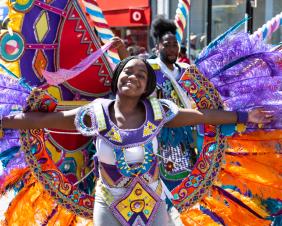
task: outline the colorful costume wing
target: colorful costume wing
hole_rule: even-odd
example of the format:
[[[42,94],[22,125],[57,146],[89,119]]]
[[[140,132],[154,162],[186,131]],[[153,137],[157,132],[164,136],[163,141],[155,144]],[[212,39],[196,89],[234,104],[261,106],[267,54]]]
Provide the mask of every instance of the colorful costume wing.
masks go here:
[[[185,225],[193,225],[197,224],[204,225],[281,225],[282,202],[281,153],[282,134],[281,127],[281,105],[282,75],[281,71],[282,53],[277,50],[273,51],[271,46],[265,45],[259,40],[245,33],[239,33],[234,35],[229,34],[221,40],[217,40],[200,54],[197,64],[198,71],[196,77],[202,74],[211,81],[219,92],[226,109],[233,110],[248,110],[254,107],[263,107],[267,110],[274,111],[274,119],[272,123],[263,126],[250,124],[245,125],[241,124],[237,125],[235,134],[228,138],[224,163],[208,193],[203,198],[197,206],[182,212],[181,217]],[[186,79],[195,72],[192,66],[183,76],[183,86],[187,91],[191,90],[190,82],[187,84]],[[181,194],[189,191],[192,179],[185,184],[182,184],[176,192]],[[219,164],[216,160],[210,165]],[[203,183],[201,189],[205,188]]]
[[[55,0],[47,1],[32,0],[23,2],[11,1],[9,16],[11,20],[10,26],[13,31],[13,36],[7,32],[1,35],[1,62],[14,73],[16,77],[22,78],[27,83],[32,86],[40,86],[44,91],[33,91],[29,90],[21,96],[21,107],[13,106],[13,110],[42,111],[59,111],[79,106],[94,98],[107,95],[110,89],[111,75],[111,68],[104,54],[79,76],[67,81],[63,85],[53,86],[46,85],[42,74],[42,70],[55,71],[61,68],[72,68],[101,46],[99,40],[90,26],[89,19],[82,10],[80,1]],[[93,196],[92,191],[94,186],[93,174],[75,186],[71,186],[90,172],[93,167],[91,157],[95,152],[91,139],[78,135],[72,135],[60,134],[61,131],[46,132],[39,130],[22,131],[24,151],[19,151],[19,135],[12,142],[4,138],[1,147],[2,158],[6,163],[4,173],[1,179],[1,191],[4,192],[15,185],[18,193],[6,213],[6,224],[11,225],[18,223],[25,224],[39,223],[46,224],[59,223],[63,225],[79,224],[83,221],[88,224],[92,221],[84,218],[92,218],[93,206]],[[19,98],[19,93],[11,93],[2,97],[7,101],[10,94],[16,99]],[[3,87],[7,90],[13,90],[17,88],[4,82]],[[30,94],[29,105],[22,105]],[[70,203],[63,198],[67,196]],[[9,133],[5,131],[5,138]],[[79,215],[85,217],[80,219]],[[7,115],[4,111],[3,115]]]
[[[172,190],[172,193],[174,197],[173,203],[180,212],[182,212],[189,207],[198,202],[201,197],[205,195],[219,171],[221,165],[225,147],[225,138],[219,126],[209,125],[204,125],[204,133],[205,135],[200,155],[190,174],[186,178],[182,180],[181,184]],[[199,109],[221,109],[222,105],[220,97],[218,93],[207,79],[199,73],[196,67],[190,66],[189,73],[185,73],[181,78],[183,86],[193,99]]]
[[[99,40],[90,26],[88,20],[77,1],[49,1],[46,3],[37,1],[27,1],[27,3],[15,3],[8,16],[12,19],[11,26],[14,32],[13,37],[8,34],[3,34],[1,38],[2,40],[1,45],[5,48],[1,48],[1,53],[2,59],[13,63],[8,67],[11,70],[18,76],[24,76],[29,83],[34,86],[42,85],[44,81],[41,70],[56,71],[61,68],[70,68],[76,65],[83,59],[100,47]],[[111,68],[104,55],[100,59],[79,76],[66,82],[53,93],[63,100],[73,100],[76,94],[83,95],[83,98],[102,96],[109,93],[111,77],[110,79]],[[17,48],[12,52],[9,43],[16,43]]]
[[[24,160],[24,156],[23,153],[19,153],[20,147],[20,136],[19,131],[13,130],[7,130],[1,135],[0,144],[0,158],[3,164],[4,169],[1,173],[0,182],[0,193],[2,194],[6,192],[6,189],[8,189],[14,185],[18,178],[17,175],[26,173],[28,165]],[[27,87],[23,87],[22,83],[15,79],[10,78],[10,75],[5,74],[1,74],[0,88],[1,90],[1,101],[0,111],[1,117],[16,114],[23,111],[23,110],[26,105],[26,100],[31,90],[31,89]]]
[[[1,36],[1,58],[8,62],[6,66],[15,73],[16,77],[23,78],[31,86],[40,86],[44,91],[32,90],[23,82],[12,80],[3,75],[0,80],[6,93],[13,92],[14,100],[9,97],[11,93],[3,96],[2,109],[9,109],[3,115],[23,110],[58,111],[85,103],[72,100],[90,100],[98,96],[106,95],[109,90],[111,68],[104,56],[82,74],[57,87],[45,85],[42,75],[42,70],[55,71],[61,68],[71,68],[100,46],[98,40],[80,6],[80,1],[54,0],[45,1],[31,0],[14,3],[10,16],[12,20],[13,35],[6,33]],[[182,183],[173,190],[174,204],[181,212],[183,222],[188,225],[202,224],[259,225],[267,225],[276,221],[281,213],[281,158],[281,132],[277,129],[281,128],[281,121],[276,120],[262,130],[242,135],[235,135],[228,139],[228,148],[225,161],[221,170],[225,146],[222,128],[205,124],[203,150],[191,173]],[[46,134],[41,130],[21,131],[23,150],[19,151],[19,133],[12,131],[5,131],[5,139],[1,140],[1,156],[7,167],[1,175],[1,193],[12,187],[18,192],[7,211],[4,225],[27,224],[60,225],[92,225],[91,221],[85,217],[91,218],[93,203],[92,189],[83,193],[75,183],[90,171],[89,152],[94,151],[90,140],[77,136],[75,139],[53,132]],[[243,110],[260,105],[276,110],[278,120],[281,107],[281,53],[270,51],[268,46],[264,46],[258,41],[249,39],[247,34],[236,36],[228,36],[223,40],[213,43],[216,48],[205,50],[196,67],[192,67],[182,76],[183,86],[193,98],[199,108],[220,108],[225,104],[230,109]],[[264,74],[264,83],[252,76],[259,72]],[[247,132],[259,129],[251,125],[247,125]],[[189,208],[201,198],[198,208]],[[30,95],[28,105],[23,101]],[[239,51],[240,44],[244,44],[242,50],[247,52]],[[74,144],[65,141],[75,140]],[[256,90],[253,95],[249,90]],[[88,181],[87,186],[94,184]],[[250,140],[254,145],[250,148]],[[245,102],[239,102],[241,97]],[[243,127],[237,126],[238,131]],[[232,85],[224,81],[231,81]]]
[[[19,223],[24,224],[37,224],[39,221],[41,225],[56,224],[69,225],[83,222],[84,225],[90,225],[91,221],[80,217],[78,215],[92,217],[92,212],[93,196],[84,194],[84,196],[77,186],[73,186],[69,176],[60,168],[58,162],[53,160],[55,152],[50,151],[47,146],[48,138],[44,134],[44,130],[23,130],[19,135],[18,131],[8,130],[4,130],[4,137],[1,141],[1,160],[5,162],[5,169],[1,176],[1,193],[13,188],[16,195],[10,204],[5,214],[5,220],[3,220],[2,225],[14,225]],[[57,107],[57,102],[45,92],[35,89],[32,90],[22,86],[16,79],[12,79],[5,75],[0,76],[1,83],[6,87],[2,91],[8,90],[9,92],[13,91],[13,97],[20,101],[16,102],[4,96],[6,104],[0,106],[6,109],[3,115],[11,115],[19,112],[17,110],[28,111],[52,111]],[[28,104],[24,104],[26,96],[29,96]],[[19,139],[21,139],[21,143],[19,146]],[[88,207],[90,211],[84,210]],[[70,198],[66,199],[67,195]]]

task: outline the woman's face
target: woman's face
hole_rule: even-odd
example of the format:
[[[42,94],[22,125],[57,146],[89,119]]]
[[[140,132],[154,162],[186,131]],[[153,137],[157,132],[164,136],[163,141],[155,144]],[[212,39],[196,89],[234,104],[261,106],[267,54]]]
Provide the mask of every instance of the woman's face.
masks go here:
[[[148,78],[148,72],[145,64],[142,60],[136,59],[132,59],[125,65],[122,71],[119,76],[118,80],[117,85],[118,94],[133,97],[141,97],[146,91],[147,82]]]

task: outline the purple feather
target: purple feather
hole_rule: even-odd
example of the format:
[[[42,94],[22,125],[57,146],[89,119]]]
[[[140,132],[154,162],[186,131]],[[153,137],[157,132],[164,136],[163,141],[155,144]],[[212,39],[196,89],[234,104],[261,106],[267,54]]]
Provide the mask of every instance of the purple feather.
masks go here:
[[[281,121],[282,112],[282,52],[272,50],[272,46],[266,44],[257,38],[251,36],[247,33],[239,33],[229,36],[221,43],[216,48],[212,49],[207,57],[197,65],[200,71],[212,82],[219,92],[225,105],[227,110],[248,110],[257,107],[263,107],[267,110],[274,110],[274,120],[271,124],[265,125],[264,129],[282,129],[282,119]],[[258,126],[249,124],[247,130],[253,130]],[[199,55],[205,55],[205,51]]]
[[[24,86],[22,84],[21,80],[4,74],[0,74],[0,117],[2,117],[10,115],[14,115],[18,113],[23,112],[22,111],[26,105],[26,101],[29,94],[30,90]],[[23,168],[27,167],[24,157],[24,153],[20,151],[14,153],[4,152],[16,146],[20,146],[20,134],[18,130],[6,129],[4,131],[4,137],[0,139],[0,154],[3,155],[3,159],[9,159],[5,168],[1,173],[1,179],[4,179],[6,175],[10,173],[11,169],[18,168]]]

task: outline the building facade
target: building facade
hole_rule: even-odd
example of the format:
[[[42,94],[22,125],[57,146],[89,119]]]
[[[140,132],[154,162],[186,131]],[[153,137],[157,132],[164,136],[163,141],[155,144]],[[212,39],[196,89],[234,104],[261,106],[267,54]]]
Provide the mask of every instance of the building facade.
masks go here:
[[[124,0],[120,1],[114,0],[97,0],[98,5],[100,6],[107,21],[113,32],[118,36],[125,40],[128,46],[134,48],[134,51],[138,51],[142,48],[144,51],[149,45],[149,32],[151,21],[151,4],[150,0]]]
[[[252,22],[251,26],[252,30],[247,25],[241,28],[247,30],[250,32],[255,31],[268,21],[281,12],[282,12],[282,0],[191,0],[190,19],[190,28],[189,32],[186,32],[185,43],[187,43],[187,33],[190,37],[190,42],[195,43],[197,49],[202,49],[209,42],[208,37],[210,34],[210,40],[212,40],[224,32],[233,25],[248,15],[251,18],[249,23]],[[174,19],[178,3],[178,0],[155,0],[157,3],[156,9],[152,4],[152,15],[162,14],[171,19]],[[271,39],[267,40],[269,43],[278,44],[282,41],[282,25],[272,36]],[[247,4],[252,7],[247,8]],[[207,31],[211,31],[208,34]]]

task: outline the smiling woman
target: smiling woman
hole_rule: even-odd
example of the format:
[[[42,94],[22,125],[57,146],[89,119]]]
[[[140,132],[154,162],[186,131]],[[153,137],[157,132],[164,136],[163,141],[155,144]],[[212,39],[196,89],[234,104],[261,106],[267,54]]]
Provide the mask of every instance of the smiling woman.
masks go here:
[[[113,92],[116,96],[114,100],[99,98],[89,104],[73,110],[51,113],[29,112],[3,117],[2,122],[3,128],[18,128],[22,129],[51,127],[65,130],[75,128],[84,136],[95,137],[96,155],[97,163],[95,168],[100,176],[96,183],[94,207],[94,219],[95,225],[134,225],[138,222],[147,225],[167,225],[168,221],[165,202],[166,196],[171,197],[159,175],[157,135],[162,127],[175,127],[206,123],[218,124],[235,123],[238,119],[236,112],[202,109],[197,110],[185,109],[180,109],[169,100],[159,100],[149,95],[154,91],[156,78],[152,68],[146,61],[137,57],[130,57],[120,62],[115,69],[112,84]],[[54,180],[49,181],[50,177],[49,173],[52,163],[42,156],[34,158],[33,154],[44,153],[41,149],[37,152],[35,146],[45,148],[39,135],[34,129],[23,133],[23,141],[29,160],[41,167],[35,167],[37,176],[41,178],[47,189],[64,196],[69,192],[77,191],[76,186],[69,183],[64,179],[64,185],[59,187],[55,185],[57,180],[53,173]],[[205,130],[209,131],[209,142],[205,141],[202,156],[195,166],[202,170],[196,179],[186,178],[192,183],[194,187],[206,183],[205,176],[206,172],[213,173],[214,168],[208,167],[209,159],[214,159],[217,154],[221,155],[224,147],[219,131],[216,126],[207,126]],[[78,197],[84,203],[90,202],[90,207],[93,199],[78,192],[60,200],[69,208],[75,209],[79,202],[75,201]],[[247,112],[249,122],[258,123],[266,123],[272,119],[267,119],[269,114],[257,109]],[[215,108],[219,107],[216,101],[217,94],[211,88],[206,90],[214,94],[210,96],[210,105],[206,94],[204,99],[195,99],[196,103],[205,108],[209,106]],[[175,189],[173,199],[179,210],[182,210],[183,202],[188,203],[187,197],[183,197],[182,187]],[[91,214],[86,211],[87,205],[84,205],[82,215],[87,216]],[[3,80],[17,82],[8,77],[1,76]],[[199,88],[205,89],[200,80]],[[41,169],[47,168],[46,175]],[[198,174],[193,171],[193,177]],[[217,146],[211,145],[218,142]],[[29,137],[33,137],[30,141]]]
[[[248,34],[230,36],[213,43],[217,48],[204,50],[197,67],[176,63],[175,24],[162,21],[157,44],[162,55],[155,62],[150,62],[157,75],[157,79],[146,61],[138,58],[128,58],[121,62],[116,69],[112,83],[112,70],[96,36],[104,34],[105,29],[94,31],[89,17],[94,18],[96,1],[66,0],[40,1],[28,0],[9,5],[10,26],[14,32],[13,37],[7,32],[1,36],[3,43],[17,42],[21,48],[20,55],[0,47],[0,57],[10,62],[5,64],[12,72],[0,65],[6,73],[0,75],[0,129],[0,159],[5,169],[0,174],[0,195],[12,189],[15,196],[7,208],[2,225],[94,225],[137,225],[166,225],[167,214],[164,200],[170,199],[179,212],[184,225],[249,225],[266,225],[280,213],[281,187],[281,131],[275,130],[281,127],[281,54],[256,40],[250,40]],[[228,137],[228,150],[225,145],[225,127],[213,124],[239,121],[270,122],[273,113],[275,117],[271,124],[241,124],[237,126],[239,132],[258,130],[252,134]],[[199,131],[198,160],[191,161],[191,139],[188,125],[203,124]],[[74,78],[65,81],[66,73],[61,74],[65,82],[61,85],[55,69],[72,69],[77,72],[86,61],[91,66]],[[42,70],[48,70],[57,85],[47,85],[42,75]],[[157,80],[157,97],[167,100],[158,100],[150,96]],[[262,105],[275,113],[249,109]],[[102,55],[92,63],[84,59],[93,58],[97,49]],[[188,110],[191,96],[198,110]],[[102,98],[109,95],[111,84],[115,95],[114,99]],[[114,37],[114,47],[120,49],[121,40]],[[218,111],[222,106],[226,107],[233,112]],[[120,23],[114,14],[115,23]],[[180,106],[179,110],[172,102]],[[173,149],[169,144],[176,145]]]
[[[134,79],[135,81],[139,79],[136,78],[141,78],[141,83],[145,82],[145,89],[142,94],[141,96],[143,97],[147,97],[154,92],[156,84],[156,79],[155,72],[147,61],[141,59],[141,58],[136,57],[132,56],[134,57],[129,57],[124,60],[119,64],[116,67],[113,73],[111,87],[113,94],[116,94],[118,90],[118,79],[120,76],[120,74],[124,74],[124,77],[129,77]],[[136,67],[134,67],[136,62],[137,63]],[[127,65],[125,64],[130,63]]]

